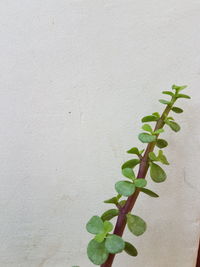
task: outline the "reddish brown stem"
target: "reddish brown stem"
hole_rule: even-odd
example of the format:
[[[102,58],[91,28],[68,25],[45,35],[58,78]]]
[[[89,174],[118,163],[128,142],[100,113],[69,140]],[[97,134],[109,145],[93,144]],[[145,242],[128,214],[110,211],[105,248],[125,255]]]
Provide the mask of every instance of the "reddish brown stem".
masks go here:
[[[126,203],[122,209],[121,208],[117,219],[113,234],[115,234],[119,236],[122,236],[125,228],[126,226],[126,216],[133,208],[140,192],[138,188],[134,194],[127,199]],[[145,178],[149,167],[148,160],[148,156],[149,152],[153,151],[154,148],[156,143],[152,142],[153,143],[149,143],[141,160],[138,173],[137,178]],[[154,131],[163,127],[165,123],[164,121],[165,119],[168,115],[171,109],[172,105],[168,105],[165,109],[161,117],[157,122]],[[101,265],[101,267],[111,267],[116,254],[109,254],[109,256],[107,260],[104,264]],[[175,101],[174,99],[173,104]]]

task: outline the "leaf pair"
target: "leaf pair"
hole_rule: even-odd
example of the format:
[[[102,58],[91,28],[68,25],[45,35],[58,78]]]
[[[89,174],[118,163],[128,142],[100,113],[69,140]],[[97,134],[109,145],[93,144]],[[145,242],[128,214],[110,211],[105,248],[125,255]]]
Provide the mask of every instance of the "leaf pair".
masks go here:
[[[90,260],[96,265],[100,265],[104,263],[107,259],[109,255],[109,253],[114,254],[116,254],[122,252],[123,250],[128,254],[132,256],[137,256],[138,253],[136,249],[133,245],[128,242],[124,242],[124,240],[119,236],[112,234],[114,235],[109,235],[106,239],[106,240],[101,243],[99,243],[95,240],[94,239],[89,242],[87,249],[87,253]]]
[[[146,131],[151,133],[152,135],[156,135],[161,133],[165,131],[164,130],[163,128],[158,129],[154,131],[153,131],[152,127],[148,124],[144,124],[142,127],[142,129]]]
[[[128,197],[130,196],[135,192],[136,188],[136,187],[141,188],[145,187],[147,183],[148,182],[144,179],[140,178],[136,179],[134,179],[133,182],[125,181],[120,181],[115,184],[115,188],[118,193],[126,197]]]

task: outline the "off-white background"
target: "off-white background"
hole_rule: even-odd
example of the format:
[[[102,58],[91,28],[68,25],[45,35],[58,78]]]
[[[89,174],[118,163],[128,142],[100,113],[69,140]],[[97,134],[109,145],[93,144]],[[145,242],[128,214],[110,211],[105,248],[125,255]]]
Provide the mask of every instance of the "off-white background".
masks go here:
[[[140,253],[136,259],[122,254],[116,257],[114,267],[194,267],[199,233],[199,224],[200,184],[199,180],[200,132],[200,0],[189,0],[72,0],[0,0],[0,195],[0,267],[69,267],[73,265],[84,267],[93,266],[86,257],[86,245],[91,236],[85,230],[85,223],[94,214],[101,214],[108,206],[101,201],[114,195],[114,183],[121,178],[120,165],[131,156],[124,153],[128,148],[141,143],[136,139],[141,127],[140,118],[155,111],[161,111],[164,107],[156,101],[161,97],[161,90],[169,89],[173,83],[190,85],[187,93],[192,96],[192,100],[179,100],[180,105],[185,109],[185,113],[175,117],[182,127],[182,131],[176,134],[167,129],[164,135],[171,145],[165,150],[171,164],[167,169],[168,180],[160,185],[149,182],[149,187],[160,194],[160,199],[153,199],[140,195],[134,212],[148,222],[148,231],[142,236],[137,238],[126,232],[126,239],[134,243]]]

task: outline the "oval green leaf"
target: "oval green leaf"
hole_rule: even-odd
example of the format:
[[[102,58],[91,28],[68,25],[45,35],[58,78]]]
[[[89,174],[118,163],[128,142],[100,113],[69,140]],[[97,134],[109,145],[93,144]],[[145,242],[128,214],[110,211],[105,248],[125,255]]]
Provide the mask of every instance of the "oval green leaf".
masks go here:
[[[148,134],[149,133],[140,133],[138,137],[141,142],[144,143],[148,143],[156,141],[156,136]]]
[[[142,127],[143,130],[151,133],[153,132],[152,127],[148,124],[144,124]]]
[[[164,132],[164,129],[162,128],[159,129],[153,132],[153,134],[159,134]]]
[[[103,221],[107,221],[105,220],[109,221],[110,220],[119,214],[119,210],[115,209],[110,209],[106,211],[102,214],[101,218]]]
[[[150,196],[150,197],[154,197],[155,198],[159,197],[159,195],[152,191],[148,189],[144,188],[140,188],[140,191]]]
[[[135,174],[132,168],[123,168],[122,170],[122,174],[126,177],[130,179],[135,179]]]
[[[177,98],[180,98],[191,99],[191,97],[187,95],[183,94],[179,94],[178,93]]]
[[[134,181],[136,187],[141,188],[145,187],[147,185],[147,181],[145,179],[141,178],[137,179]]]
[[[118,201],[117,197],[112,197],[114,198],[111,198],[107,200],[104,201],[104,203],[111,204],[117,204],[118,202]]]
[[[178,107],[173,107],[172,110],[173,111],[176,113],[182,113],[183,111],[184,110]]]
[[[157,139],[156,144],[156,146],[160,148],[164,148],[164,147],[168,146],[168,142],[166,140],[162,139]]]
[[[109,252],[110,253],[114,254],[119,253],[123,251],[125,246],[125,243],[122,238],[116,235],[108,235],[107,239],[106,237],[105,246],[106,248]]]
[[[169,91],[163,91],[162,93],[167,95],[174,96],[173,92]]]
[[[100,265],[104,263],[107,260],[109,253],[106,248],[105,245],[105,241],[100,243],[93,239],[93,240],[90,241],[87,248],[87,253],[88,257],[91,261],[93,263],[96,265]]]
[[[176,132],[180,131],[181,127],[178,125],[179,124],[173,121],[169,121],[168,120],[167,125],[169,125],[172,130]]]
[[[150,115],[148,116],[143,117],[141,121],[144,122],[148,122],[157,121],[158,119],[159,118],[153,115]]]
[[[172,102],[162,99],[160,99],[159,102],[163,104],[166,104],[167,105],[171,103]]]
[[[89,233],[96,234],[102,233],[104,229],[104,227],[102,219],[98,216],[93,216],[88,222],[86,226],[86,228]]]
[[[125,242],[125,246],[124,250],[128,255],[136,257],[138,254],[137,250],[133,245],[128,242]]]
[[[150,175],[153,181],[158,183],[163,182],[165,181],[167,177],[166,174],[162,168],[158,165],[154,163],[151,163],[150,168]]]
[[[126,181],[120,181],[116,183],[115,186],[116,191],[120,194],[127,197],[131,195],[135,192],[135,185],[133,183]]]
[[[135,147],[131,148],[131,149],[127,151],[127,153],[132,154],[140,155],[140,153],[137,147]]]
[[[113,229],[113,224],[112,223],[108,221],[104,221],[104,232],[107,233],[111,232]]]
[[[145,221],[141,218],[139,216],[133,215],[129,213],[128,215],[127,213],[127,222],[129,230],[135,235],[138,236],[142,235],[146,230],[147,226]]]
[[[123,169],[126,168],[134,168],[138,163],[139,165],[140,161],[139,159],[132,159],[128,161],[123,164],[121,168]]]

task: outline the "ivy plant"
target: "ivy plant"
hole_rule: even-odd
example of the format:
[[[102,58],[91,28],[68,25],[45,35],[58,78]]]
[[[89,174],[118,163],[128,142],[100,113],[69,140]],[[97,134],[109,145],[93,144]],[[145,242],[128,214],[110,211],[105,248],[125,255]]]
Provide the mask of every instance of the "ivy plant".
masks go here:
[[[176,101],[182,98],[186,99],[190,99],[190,95],[182,94],[182,90],[188,86],[181,86],[173,85],[170,91],[161,92],[171,98],[167,100],[161,99],[158,101],[165,106],[162,116],[157,112],[155,112],[142,118],[142,132],[138,135],[138,139],[144,144],[147,144],[146,149],[134,147],[127,151],[128,154],[132,154],[134,158],[123,163],[121,167],[121,174],[125,177],[121,180],[116,182],[115,185],[116,195],[107,200],[103,203],[115,205],[115,207],[106,211],[100,216],[94,215],[88,222],[86,226],[87,231],[93,235],[92,239],[89,243],[87,249],[87,254],[91,262],[102,267],[111,267],[116,254],[120,253],[124,251],[130,256],[135,257],[138,255],[137,249],[133,245],[122,238],[122,237],[126,224],[130,232],[135,236],[140,236],[147,230],[147,224],[144,219],[133,213],[132,210],[139,194],[142,193],[154,198],[159,198],[158,194],[147,188],[146,189],[147,183],[146,176],[149,169],[150,171],[150,178],[156,183],[160,183],[165,181],[167,177],[166,173],[160,165],[169,165],[167,158],[162,149],[166,147],[169,143],[165,140],[160,138],[160,134],[164,133],[164,126],[166,125],[175,132],[179,132],[180,128],[179,124],[175,122],[174,118],[169,116],[170,111],[179,114],[183,112],[182,109],[174,105]],[[116,217],[117,217],[115,226],[109,221]],[[154,127],[149,123],[155,123]],[[156,152],[153,151],[157,148]],[[138,169],[136,174],[136,169]]]

